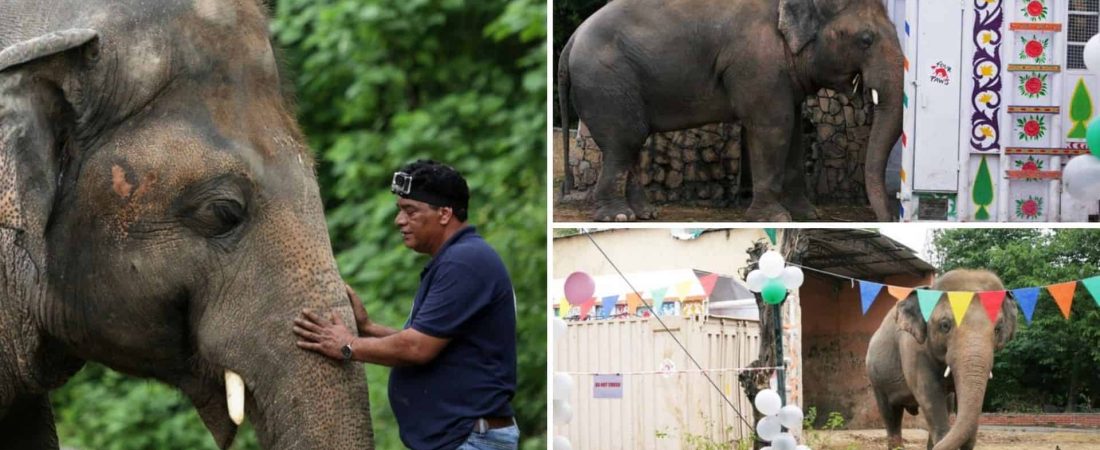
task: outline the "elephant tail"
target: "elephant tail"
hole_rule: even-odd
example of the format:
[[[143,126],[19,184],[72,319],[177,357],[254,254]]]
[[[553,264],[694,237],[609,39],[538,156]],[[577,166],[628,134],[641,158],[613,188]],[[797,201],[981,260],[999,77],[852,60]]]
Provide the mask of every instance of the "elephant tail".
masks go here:
[[[564,177],[562,187],[562,193],[563,197],[570,193],[574,183],[573,173],[569,164],[569,149],[570,145],[569,126],[568,107],[570,95],[570,74],[568,61],[573,44],[573,37],[571,37],[564,46],[559,58],[557,73],[558,92],[561,124],[561,131]]]

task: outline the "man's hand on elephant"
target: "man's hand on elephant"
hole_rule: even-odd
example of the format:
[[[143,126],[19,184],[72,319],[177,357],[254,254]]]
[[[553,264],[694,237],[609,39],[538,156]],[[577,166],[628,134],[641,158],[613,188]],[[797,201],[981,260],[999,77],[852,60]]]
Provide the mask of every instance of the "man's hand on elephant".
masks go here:
[[[351,287],[349,285],[345,285],[347,295],[354,314],[359,336],[364,337],[370,337],[371,335],[368,331],[371,325],[371,321],[365,309],[361,300]]]
[[[357,337],[349,331],[340,318],[334,311],[329,319],[324,319],[310,311],[303,310],[301,316],[295,319],[293,331],[300,339],[296,344],[301,348],[314,351],[334,359],[341,360],[345,359],[340,348],[350,343]]]

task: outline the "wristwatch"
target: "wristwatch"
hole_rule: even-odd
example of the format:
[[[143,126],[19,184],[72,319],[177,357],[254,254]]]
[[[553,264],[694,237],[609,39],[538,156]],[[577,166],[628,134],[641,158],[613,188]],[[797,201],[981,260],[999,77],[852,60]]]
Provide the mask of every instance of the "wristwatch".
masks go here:
[[[341,353],[343,357],[344,361],[350,361],[353,356],[353,351],[350,342],[341,347]]]

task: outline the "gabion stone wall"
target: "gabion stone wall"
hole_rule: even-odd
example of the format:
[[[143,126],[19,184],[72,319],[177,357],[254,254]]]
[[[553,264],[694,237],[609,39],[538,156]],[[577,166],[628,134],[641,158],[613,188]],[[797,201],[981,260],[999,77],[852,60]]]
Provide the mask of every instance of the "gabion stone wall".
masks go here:
[[[739,122],[706,125],[695,129],[654,134],[646,141],[641,156],[643,172],[642,183],[651,202],[720,207],[729,205],[741,191],[751,194],[751,186],[742,177],[747,166],[742,164],[741,128]],[[812,123],[803,142],[809,146],[805,165],[809,192],[819,202],[838,202],[865,201],[863,182],[863,163],[871,116],[870,108],[863,105],[862,97],[853,100],[823,89],[804,104],[803,115]],[[602,164],[602,154],[582,123],[570,152],[569,169],[573,171],[575,180],[573,198],[591,198]]]

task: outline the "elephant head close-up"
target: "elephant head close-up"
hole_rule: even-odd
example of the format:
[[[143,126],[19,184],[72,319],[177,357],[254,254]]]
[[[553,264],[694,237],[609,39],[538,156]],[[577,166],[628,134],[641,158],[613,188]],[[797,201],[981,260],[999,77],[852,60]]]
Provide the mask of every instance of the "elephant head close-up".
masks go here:
[[[885,422],[891,450],[901,445],[901,427],[903,411],[923,415],[929,430],[927,449],[940,450],[973,449],[978,436],[978,423],[988,382],[993,376],[994,353],[1004,348],[1015,334],[1017,319],[1017,304],[1008,292],[993,322],[980,301],[971,301],[959,324],[948,301],[938,301],[927,321],[922,313],[915,290],[909,297],[899,302],[888,314],[870,341],[866,361],[868,373],[882,417]],[[930,289],[946,293],[957,292],[1006,291],[996,274],[987,271],[958,269],[949,272],[940,277]],[[954,394],[957,407],[957,417],[952,426],[949,421],[949,394]]]
[[[558,85],[562,123],[567,124],[570,103],[603,153],[601,171],[595,192],[595,220],[620,221],[655,218],[656,211],[647,204],[639,170],[639,155],[648,134],[740,119],[744,131],[744,146],[752,173],[752,202],[745,214],[747,220],[785,221],[819,219],[819,214],[806,195],[804,147],[801,141],[801,104],[824,87],[838,92],[867,95],[875,107],[864,164],[867,195],[877,221],[889,220],[884,177],[888,155],[901,134],[903,58],[895,27],[881,0],[736,0],[730,3],[710,0],[618,0],[607,4],[581,24],[563,48],[558,65]],[[567,192],[572,184],[571,172],[567,170],[562,189]],[[569,161],[568,136],[563,135],[564,161]]]
[[[153,1],[7,0],[0,7],[0,302],[0,448],[58,448],[47,394],[89,361],[100,362],[120,372],[170,383],[189,398],[220,448],[233,442],[243,407],[264,449],[360,449],[373,447],[368,392],[360,365],[335,362],[297,348],[289,325],[303,308],[334,309],[350,327],[354,318],[331,249],[311,155],[281,88],[280,74],[268,35],[265,6],[258,0]],[[227,389],[242,402],[227,403]]]

